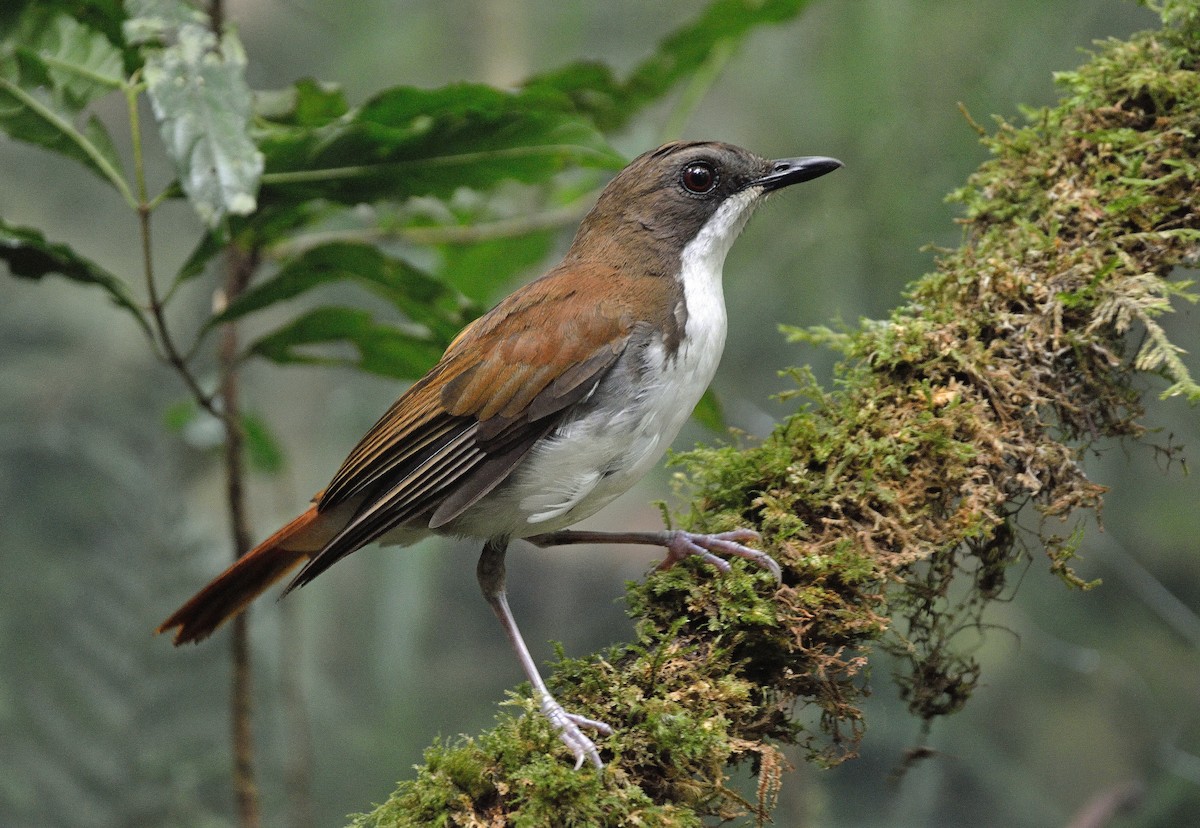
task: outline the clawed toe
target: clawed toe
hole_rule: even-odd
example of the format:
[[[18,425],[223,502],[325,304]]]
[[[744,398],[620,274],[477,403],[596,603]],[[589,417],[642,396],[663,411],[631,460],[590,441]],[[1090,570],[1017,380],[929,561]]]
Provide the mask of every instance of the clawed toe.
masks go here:
[[[777,582],[781,581],[782,573],[778,563],[769,555],[759,550],[743,545],[742,541],[756,541],[762,539],[757,532],[743,528],[715,534],[701,534],[679,531],[671,532],[667,546],[668,554],[658,569],[665,570],[684,558],[692,556],[699,557],[725,574],[730,571],[730,565],[721,556],[741,557],[752,562],[771,573]]]
[[[613,729],[605,723],[576,714],[567,712],[560,704],[551,697],[544,695],[540,709],[558,733],[559,737],[569,748],[576,759],[575,770],[580,769],[585,761],[589,761],[598,769],[603,768],[598,749],[594,742],[581,730],[586,727],[603,735],[612,735]]]

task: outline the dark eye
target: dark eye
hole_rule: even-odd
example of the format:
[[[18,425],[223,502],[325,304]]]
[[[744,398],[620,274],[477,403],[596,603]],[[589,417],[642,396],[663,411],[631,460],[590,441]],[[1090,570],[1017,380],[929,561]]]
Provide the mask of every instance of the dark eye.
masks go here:
[[[718,177],[712,165],[704,160],[690,163],[684,167],[681,173],[681,181],[686,190],[695,194],[705,194],[713,190],[717,183]]]

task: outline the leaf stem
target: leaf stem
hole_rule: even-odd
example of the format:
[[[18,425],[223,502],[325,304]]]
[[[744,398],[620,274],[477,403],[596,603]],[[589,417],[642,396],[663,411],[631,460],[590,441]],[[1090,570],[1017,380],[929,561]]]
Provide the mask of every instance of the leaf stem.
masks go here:
[[[92,141],[75,129],[74,125],[62,117],[36,98],[8,79],[0,77],[0,87],[46,121],[65,137],[81,149],[98,170],[118,191],[131,209],[136,209],[137,205],[132,192],[121,174],[110,162]]]
[[[122,88],[124,84],[124,78],[101,74],[92,70],[88,67],[65,61],[53,55],[42,52],[37,55],[38,60],[64,73],[73,74],[113,90]]]
[[[262,185],[280,185],[377,176],[382,171],[395,168],[416,167],[424,168],[478,163],[482,161],[534,157],[542,155],[559,155],[565,158],[578,159],[591,158],[609,162],[614,169],[624,165],[624,160],[615,154],[576,144],[548,144],[532,146],[522,146],[475,152],[468,152],[422,158],[414,158],[370,164],[264,173],[261,178]]]
[[[148,304],[157,336],[156,350],[161,358],[171,366],[181,378],[198,404],[211,415],[221,418],[221,414],[212,395],[204,391],[175,344],[165,316],[165,307],[158,294],[154,272],[152,251],[151,216],[154,206],[148,199],[140,125],[137,104],[138,86],[130,84],[124,88],[128,110],[137,198],[131,202],[138,217],[143,269],[146,286]]]

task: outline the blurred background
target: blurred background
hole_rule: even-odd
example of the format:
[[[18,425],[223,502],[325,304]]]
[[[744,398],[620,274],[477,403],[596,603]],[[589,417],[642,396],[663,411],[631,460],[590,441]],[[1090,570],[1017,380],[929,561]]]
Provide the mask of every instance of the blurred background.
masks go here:
[[[224,825],[230,823],[227,634],[178,652],[150,633],[165,615],[226,564],[229,554],[219,467],[208,449],[218,435],[168,432],[163,413],[185,396],[175,376],[150,359],[142,334],[92,292],[56,280],[0,283],[0,651],[0,826]],[[1157,25],[1156,15],[1122,0],[820,0],[794,24],[757,31],[735,55],[683,129],[683,137],[728,140],[769,156],[832,154],[847,163],[839,173],[774,199],[756,217],[727,261],[730,341],[715,385],[732,426],[762,435],[789,409],[769,396],[787,387],[778,370],[807,362],[828,381],[830,355],[783,341],[775,327],[884,316],[900,301],[905,284],[933,267],[925,245],[958,245],[955,208],[942,201],[986,156],[957,102],[982,123],[1057,100],[1051,72],[1076,67],[1093,41]],[[1062,826],[1097,797],[1138,792],[1141,800],[1114,826],[1196,825],[1200,795],[1200,481],[1147,444],[1105,444],[1085,459],[1093,479],[1109,487],[1102,532],[1089,526],[1079,574],[1105,582],[1087,594],[1067,591],[1033,549],[1013,600],[991,610],[991,628],[971,643],[983,665],[982,685],[964,712],[934,725],[928,740],[898,702],[885,659],[874,661],[862,757],[827,772],[804,764],[787,776],[776,822],[786,826]],[[476,545],[434,540],[406,550],[364,550],[285,602],[261,601],[253,611],[260,784],[269,826],[335,825],[383,800],[433,739],[486,728],[520,671],[474,581]],[[252,87],[281,87],[304,75],[342,84],[352,103],[394,84],[438,85],[462,79],[504,84],[588,56],[625,71],[706,5],[698,0],[575,4],[546,0],[359,0],[231,0],[227,6],[249,53]],[[250,498],[258,538],[298,512],[400,389],[392,382],[326,369],[250,365],[245,378],[247,404],[269,421],[287,450],[283,475],[252,478]],[[519,549],[509,556],[511,600],[538,661],[551,657],[553,640],[580,655],[633,635],[620,598],[624,579],[639,578],[654,561],[654,549]],[[13,223],[39,226],[118,273],[137,273],[135,220],[103,185],[36,150],[0,139],[0,214]],[[1200,448],[1200,416],[1180,400],[1158,403],[1159,382],[1146,382],[1152,443]],[[165,274],[186,257],[200,229],[187,207],[173,204],[156,213],[156,258]],[[588,524],[655,526],[671,472],[663,470]],[[637,120],[617,144],[630,157],[659,143],[670,103]],[[1174,341],[1200,354],[1198,311],[1187,307],[1164,321]],[[893,784],[906,751],[920,743],[937,751]],[[181,321],[210,300],[202,288],[178,303]],[[676,447],[721,438],[693,424]]]

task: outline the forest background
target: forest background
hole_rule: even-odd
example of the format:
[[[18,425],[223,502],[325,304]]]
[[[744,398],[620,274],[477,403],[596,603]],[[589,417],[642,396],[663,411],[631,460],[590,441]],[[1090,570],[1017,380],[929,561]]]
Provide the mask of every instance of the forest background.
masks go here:
[[[16,825],[222,824],[228,814],[227,657],[220,642],[178,652],[148,634],[164,615],[227,560],[221,479],[203,423],[175,432],[162,425],[185,394],[175,377],[149,357],[140,331],[94,295],[63,282],[7,282],[0,289],[0,493],[9,506],[0,527],[4,582],[0,614],[0,823]],[[1051,72],[1075,67],[1092,41],[1158,25],[1153,13],[1121,0],[824,1],[791,22],[755,31],[728,59],[682,127],[683,137],[728,140],[770,156],[828,154],[848,165],[835,179],[776,199],[754,221],[726,264],[731,336],[715,386],[730,426],[762,435],[789,407],[769,397],[788,386],[776,371],[807,362],[827,382],[833,357],[817,348],[786,343],[775,327],[883,317],[898,303],[905,284],[932,267],[926,244],[957,245],[956,207],[942,201],[986,156],[958,101],[979,121],[1058,98]],[[1200,529],[1200,483],[1147,447],[1110,445],[1086,460],[1095,480],[1109,486],[1102,533],[1088,528],[1078,572],[1105,582],[1088,593],[1068,593],[1035,562],[1011,602],[993,608],[977,646],[984,682],[964,712],[936,724],[927,743],[938,751],[893,788],[888,777],[920,737],[879,660],[874,666],[862,757],[827,772],[803,765],[788,778],[776,820],[793,825],[980,825],[1060,825],[1098,793],[1137,784],[1147,793],[1133,825],[1163,824],[1200,789],[1200,621],[1195,552]],[[268,825],[331,824],[384,798],[436,735],[480,731],[520,676],[473,581],[475,544],[432,542],[404,552],[366,550],[283,604],[264,602],[253,612],[259,769]],[[625,72],[706,5],[700,2],[572,4],[527,0],[333,4],[277,1],[226,5],[247,50],[252,88],[280,87],[303,75],[339,82],[352,103],[395,83],[436,86],[460,79],[505,85],[582,57],[598,58]],[[282,471],[252,475],[250,500],[256,537],[293,514],[397,393],[397,382],[345,371],[246,363],[247,403],[282,446]],[[512,602],[539,661],[552,655],[551,639],[578,655],[633,635],[619,599],[622,580],[641,577],[653,558],[646,550],[519,550],[510,557]],[[138,270],[136,221],[103,185],[37,149],[0,140],[0,214],[7,222],[44,228],[120,274]],[[662,471],[589,524],[656,526],[671,470]],[[180,202],[156,213],[156,252],[168,273],[189,255],[199,224]],[[1161,427],[1161,442],[1200,446],[1196,411],[1149,388],[1150,422]],[[644,114],[614,141],[628,157],[658,143],[677,108],[672,98]],[[1196,311],[1186,309],[1163,320],[1172,340],[1200,352]],[[694,423],[677,446],[720,437]]]

